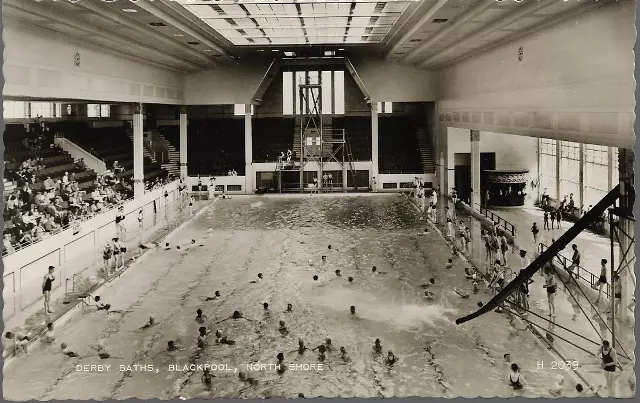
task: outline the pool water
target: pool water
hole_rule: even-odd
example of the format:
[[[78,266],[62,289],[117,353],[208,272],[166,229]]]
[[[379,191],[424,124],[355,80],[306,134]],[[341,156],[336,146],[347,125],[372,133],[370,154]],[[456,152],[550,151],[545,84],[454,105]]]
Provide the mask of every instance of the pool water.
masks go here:
[[[454,319],[476,309],[476,303],[492,298],[485,291],[464,300],[452,291],[453,287],[470,292],[471,285],[464,278],[464,263],[457,257],[451,270],[443,268],[452,251],[436,231],[418,237],[426,226],[406,198],[394,195],[328,196],[293,196],[249,196],[218,200],[170,238],[172,244],[185,244],[195,237],[204,247],[152,251],[100,295],[116,312],[108,314],[87,309],[57,329],[55,346],[35,346],[28,356],[22,356],[5,366],[4,398],[14,400],[45,399],[201,398],[218,397],[264,398],[273,396],[296,397],[301,392],[307,397],[512,396],[504,381],[507,373],[502,354],[510,353],[527,382],[524,396],[545,396],[559,372],[537,368],[540,361],[550,364],[552,358],[527,330],[516,330],[503,315],[491,313],[458,327]],[[328,337],[334,349],[327,351],[322,370],[249,371],[259,384],[253,386],[239,381],[237,371],[246,370],[249,363],[275,364],[278,352],[284,353],[284,364],[320,364],[317,348]],[[215,370],[211,390],[203,388],[200,371],[170,371],[170,366],[182,367],[188,363],[215,364],[230,370]],[[222,331],[235,345],[215,344],[213,334],[204,349],[198,352],[196,341],[199,326]],[[434,300],[424,300],[421,286],[435,277]],[[101,340],[112,357],[102,361],[91,347]],[[59,343],[64,341],[82,358],[72,359],[60,354]],[[80,371],[77,365],[110,364],[109,371]],[[386,364],[384,358],[389,349],[400,359],[392,366]],[[177,341],[182,349],[171,353],[165,349],[169,340]],[[152,314],[158,323],[147,330],[139,329]],[[372,349],[375,339],[380,338],[384,354],[376,355]],[[351,361],[342,361],[338,348],[345,346]],[[197,308],[204,310],[204,325],[195,321]],[[217,289],[221,292],[220,300],[206,301]],[[310,349],[298,355],[298,339]],[[243,319],[229,319],[234,310],[242,311]],[[285,321],[286,335],[278,330],[280,320]],[[145,370],[119,371],[142,364]],[[258,273],[263,273],[263,282],[253,283]],[[355,316],[348,311],[351,305],[357,307]],[[294,310],[285,313],[288,302]]]

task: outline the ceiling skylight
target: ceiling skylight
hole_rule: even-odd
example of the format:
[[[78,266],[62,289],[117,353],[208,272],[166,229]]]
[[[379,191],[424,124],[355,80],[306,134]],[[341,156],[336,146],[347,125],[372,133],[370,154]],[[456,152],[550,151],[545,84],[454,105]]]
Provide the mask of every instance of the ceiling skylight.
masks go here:
[[[226,38],[235,45],[296,45],[319,44],[372,44],[381,43],[412,0],[239,0],[220,0],[213,3],[206,0],[175,0],[182,6]]]

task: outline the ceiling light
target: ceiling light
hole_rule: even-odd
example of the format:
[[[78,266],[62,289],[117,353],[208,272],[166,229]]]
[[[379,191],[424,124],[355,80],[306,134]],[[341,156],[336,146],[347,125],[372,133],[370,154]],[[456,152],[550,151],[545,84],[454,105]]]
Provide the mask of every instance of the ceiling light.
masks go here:
[[[339,48],[338,51],[344,51],[344,48]]]
[[[261,49],[257,49],[258,52],[262,52],[265,50]]]
[[[135,9],[122,9],[123,12],[130,13],[135,13],[138,11]]]
[[[276,49],[272,49],[272,52],[277,52],[280,50]]]
[[[294,57],[295,55],[295,53],[293,52],[284,52],[285,56],[290,57]]]
[[[213,50],[209,49],[204,49],[205,52],[210,52]]]
[[[181,34],[177,33],[178,34],[174,34],[174,36],[179,37],[183,37],[184,35],[185,34]]]
[[[335,51],[324,51],[324,56],[333,56],[335,55]]]

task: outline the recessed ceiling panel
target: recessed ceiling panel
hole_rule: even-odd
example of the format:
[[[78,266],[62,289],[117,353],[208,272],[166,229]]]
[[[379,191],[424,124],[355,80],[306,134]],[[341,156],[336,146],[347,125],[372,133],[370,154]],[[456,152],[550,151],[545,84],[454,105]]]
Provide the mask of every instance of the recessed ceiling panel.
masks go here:
[[[344,44],[362,44],[381,43],[413,0],[219,0],[213,4],[204,0],[175,0],[181,5],[198,18],[202,20],[235,45],[242,46],[253,45]]]

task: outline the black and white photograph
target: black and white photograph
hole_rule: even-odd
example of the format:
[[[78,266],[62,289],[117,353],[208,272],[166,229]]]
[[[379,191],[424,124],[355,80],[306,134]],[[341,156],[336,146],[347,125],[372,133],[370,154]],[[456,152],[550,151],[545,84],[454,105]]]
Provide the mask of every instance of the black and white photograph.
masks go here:
[[[636,0],[1,0],[3,101],[2,398],[7,401],[161,399],[166,400],[304,398],[635,398],[635,89]]]

